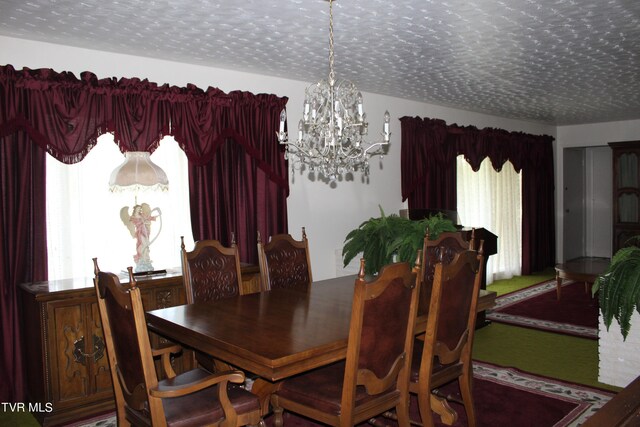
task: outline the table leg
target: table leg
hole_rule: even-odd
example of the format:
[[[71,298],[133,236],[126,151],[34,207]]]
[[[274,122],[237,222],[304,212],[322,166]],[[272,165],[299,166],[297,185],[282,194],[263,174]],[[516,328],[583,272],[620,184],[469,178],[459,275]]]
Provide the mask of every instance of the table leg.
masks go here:
[[[561,298],[561,288],[563,279],[562,278],[558,272],[556,275],[557,294],[557,300],[559,301]]]
[[[261,408],[261,414],[263,417],[269,414],[270,396],[278,389],[279,383],[274,383],[266,380],[262,378],[257,378],[252,385],[251,392],[256,395],[259,399]]]

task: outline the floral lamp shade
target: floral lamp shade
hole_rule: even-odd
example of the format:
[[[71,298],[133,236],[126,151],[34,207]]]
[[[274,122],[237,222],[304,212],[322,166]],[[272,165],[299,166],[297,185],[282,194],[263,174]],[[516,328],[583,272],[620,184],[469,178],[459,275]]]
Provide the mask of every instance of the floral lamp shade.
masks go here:
[[[113,170],[110,177],[109,186],[111,191],[124,191],[128,190],[136,192],[143,190],[156,190],[167,191],[169,182],[166,173],[157,165],[152,161],[148,152],[127,152],[123,163]]]

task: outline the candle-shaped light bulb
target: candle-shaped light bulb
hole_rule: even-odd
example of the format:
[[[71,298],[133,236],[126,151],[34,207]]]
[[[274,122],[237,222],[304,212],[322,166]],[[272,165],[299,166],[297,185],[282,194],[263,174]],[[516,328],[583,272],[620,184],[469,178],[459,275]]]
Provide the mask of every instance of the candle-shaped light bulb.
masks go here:
[[[302,142],[303,136],[304,123],[302,119],[299,121],[298,128],[298,140]]]
[[[317,108],[318,110],[317,100],[314,99],[311,106],[311,121],[314,122],[316,121],[317,117]]]
[[[390,138],[390,115],[388,111],[386,111],[384,115],[383,133],[383,137],[385,142],[388,142]]]
[[[305,99],[303,107],[303,118],[305,122],[308,122],[309,118],[310,106],[308,99]]]
[[[357,97],[357,114],[358,118],[362,118],[363,114],[363,98],[361,92],[358,92]]]

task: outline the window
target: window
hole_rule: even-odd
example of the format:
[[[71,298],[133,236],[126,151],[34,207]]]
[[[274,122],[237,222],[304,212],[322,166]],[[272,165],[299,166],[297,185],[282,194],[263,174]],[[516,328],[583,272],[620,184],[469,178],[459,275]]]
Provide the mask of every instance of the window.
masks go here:
[[[521,274],[522,242],[521,232],[522,228],[522,216],[521,175],[515,172],[513,165],[507,161],[500,172],[495,171],[488,158],[483,161],[478,172],[474,172],[463,156],[457,156],[457,208],[461,223],[468,227],[485,228],[498,236],[498,253],[489,257],[486,274],[488,284],[494,280],[510,278]]]
[[[128,192],[110,193],[108,186],[109,177],[113,169],[125,160],[115,143],[111,134],[105,134],[100,137],[97,144],[81,162],[69,166],[47,155],[47,226],[49,280],[77,277],[93,277],[92,258],[97,256],[101,270],[118,272],[135,265],[133,258],[136,242],[119,216],[123,207],[131,208],[137,203],[148,203],[152,208],[159,207],[162,213],[161,222],[157,220],[151,225],[151,239],[159,233],[150,248],[154,269],[180,267],[180,236],[184,235],[187,248],[193,247],[189,205],[187,162],[186,156],[172,137],[165,137],[150,158],[167,173],[169,181],[169,192],[141,192],[137,195]]]

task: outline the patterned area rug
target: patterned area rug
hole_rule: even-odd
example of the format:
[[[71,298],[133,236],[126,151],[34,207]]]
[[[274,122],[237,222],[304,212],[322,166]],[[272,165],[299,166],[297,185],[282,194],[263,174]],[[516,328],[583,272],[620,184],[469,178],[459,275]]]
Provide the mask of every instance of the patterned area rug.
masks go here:
[[[598,339],[598,300],[585,291],[584,284],[579,282],[567,281],[563,282],[561,301],[557,301],[556,290],[556,280],[550,280],[496,298],[496,306],[486,316],[488,320],[509,324],[593,339]]]
[[[534,375],[514,368],[510,368],[474,361],[474,395],[479,426],[552,426],[556,427],[567,426],[579,426],[616,394],[611,392]],[[460,406],[455,408],[461,416],[455,426],[467,426],[464,409]],[[457,385],[447,385],[457,391]]]
[[[91,419],[86,420],[76,423],[68,425],[67,427],[117,427],[117,420],[114,412],[95,417]]]
[[[529,374],[514,368],[508,368],[481,362],[474,362],[474,397],[476,404],[478,426],[505,427],[517,426],[554,427],[579,426],[610,399],[614,393]],[[284,423],[286,427],[316,427],[320,424],[285,411]],[[85,427],[116,427],[115,416],[109,414],[99,420],[75,425]],[[460,415],[454,426],[467,426],[466,417],[463,407],[453,402],[452,406]],[[460,398],[456,381],[441,389],[442,393]],[[416,401],[412,398],[411,411],[412,419],[419,420]],[[265,419],[267,426],[273,426],[274,418],[270,416]],[[391,420],[381,419],[385,424],[396,425]],[[436,422],[437,427],[443,425]]]

